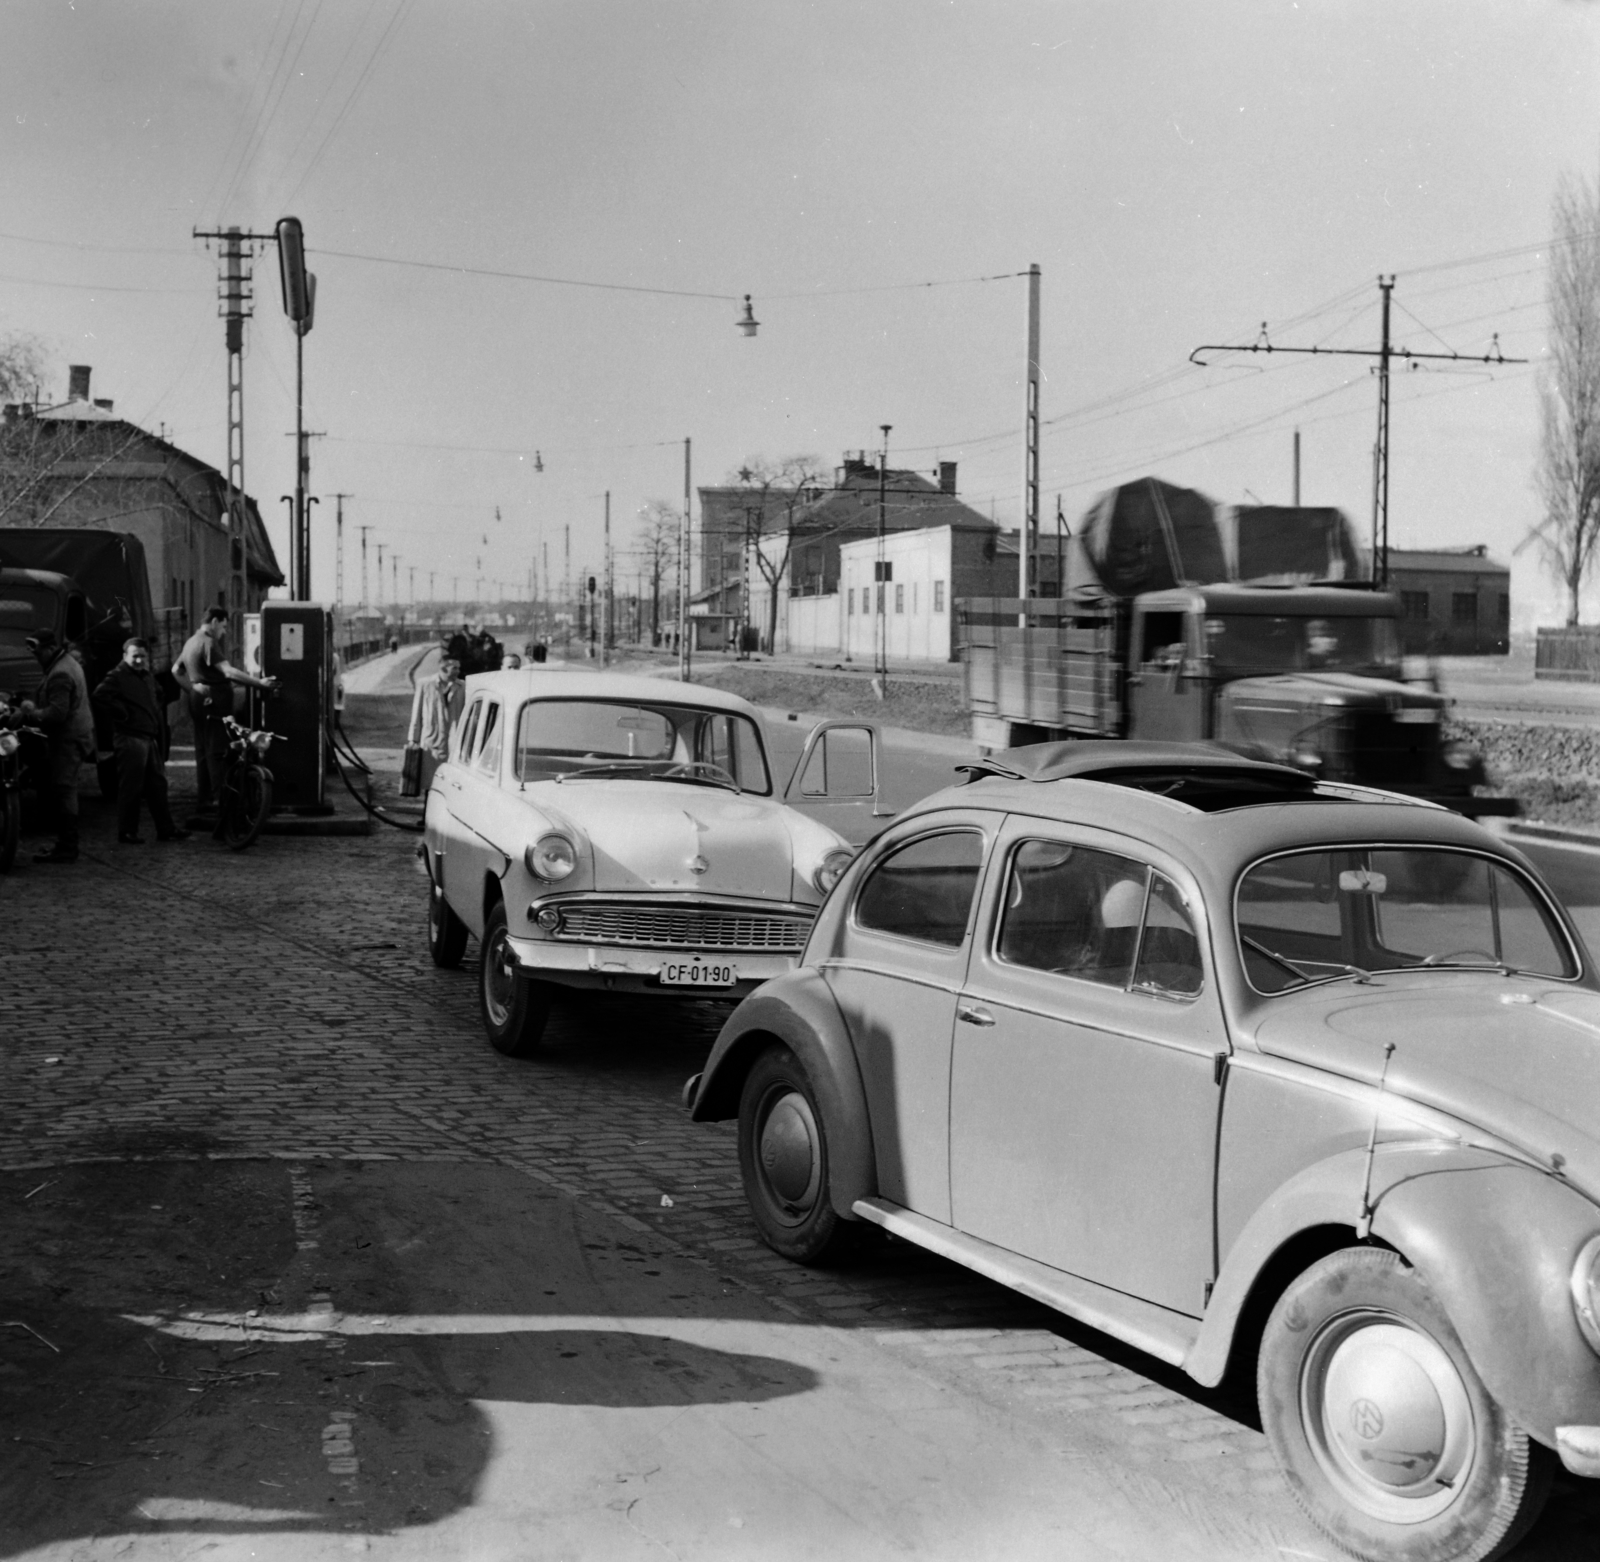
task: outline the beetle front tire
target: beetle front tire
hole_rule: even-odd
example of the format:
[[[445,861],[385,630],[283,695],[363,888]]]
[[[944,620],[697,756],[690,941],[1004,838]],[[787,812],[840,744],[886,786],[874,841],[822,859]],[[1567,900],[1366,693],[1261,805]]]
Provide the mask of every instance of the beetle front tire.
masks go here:
[[[550,985],[522,976],[510,944],[504,903],[498,902],[489,910],[480,949],[480,1009],[487,1037],[496,1051],[508,1057],[526,1058],[539,1051],[554,996]]]
[[[429,954],[435,966],[446,969],[458,968],[463,958],[469,931],[449,906],[440,887],[430,882],[427,916],[427,937]]]
[[[831,1201],[828,1142],[813,1089],[804,1067],[788,1047],[774,1044],[758,1057],[743,1086],[738,1123],[739,1160],[746,1198],[762,1240],[778,1254],[806,1265],[842,1256],[856,1234],[856,1226],[841,1219]]]
[[[1347,1247],[1312,1265],[1287,1287],[1268,1320],[1261,1344],[1256,1382],[1263,1427],[1297,1503],[1340,1549],[1371,1562],[1488,1562],[1514,1546],[1538,1516],[1549,1487],[1550,1459],[1505,1412],[1483,1386],[1446,1314],[1415,1270],[1390,1250]]]

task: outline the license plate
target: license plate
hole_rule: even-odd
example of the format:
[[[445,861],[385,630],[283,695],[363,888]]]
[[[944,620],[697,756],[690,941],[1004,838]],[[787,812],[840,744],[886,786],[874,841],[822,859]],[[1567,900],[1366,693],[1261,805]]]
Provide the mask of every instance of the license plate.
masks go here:
[[[663,985],[703,986],[730,986],[736,982],[736,971],[733,964],[690,961],[664,964],[661,969],[660,980]]]

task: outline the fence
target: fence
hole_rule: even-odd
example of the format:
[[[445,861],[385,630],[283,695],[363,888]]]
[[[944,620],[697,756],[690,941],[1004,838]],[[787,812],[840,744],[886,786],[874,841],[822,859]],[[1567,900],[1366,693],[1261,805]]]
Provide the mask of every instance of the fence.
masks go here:
[[[1535,679],[1574,682],[1600,682],[1600,627],[1592,626],[1537,629],[1535,664]]]

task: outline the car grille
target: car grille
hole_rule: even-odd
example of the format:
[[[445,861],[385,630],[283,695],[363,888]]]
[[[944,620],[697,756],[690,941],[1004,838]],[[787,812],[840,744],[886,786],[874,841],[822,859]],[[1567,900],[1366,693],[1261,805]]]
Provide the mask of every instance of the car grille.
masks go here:
[[[695,907],[593,902],[562,906],[560,923],[554,934],[557,939],[577,942],[665,948],[798,952],[803,948],[811,923],[810,916]]]

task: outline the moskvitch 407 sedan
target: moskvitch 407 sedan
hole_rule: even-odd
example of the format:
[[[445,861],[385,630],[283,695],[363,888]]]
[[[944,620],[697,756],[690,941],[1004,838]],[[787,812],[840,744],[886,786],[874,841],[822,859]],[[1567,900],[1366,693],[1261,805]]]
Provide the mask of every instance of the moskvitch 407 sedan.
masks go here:
[[[1600,981],[1569,917],[1521,854],[1454,813],[1200,747],[1081,743],[1009,751],[903,815],[845,872],[818,916],[799,967],[742,1002],[684,1095],[697,1119],[737,1118],[743,1184],[761,1236],[780,1254],[816,1263],[873,1224],[982,1272],[1215,1385],[1233,1370],[1253,1379],[1265,1432],[1297,1499],[1333,1542],[1361,1558],[1483,1561],[1514,1545],[1540,1509],[1556,1459],[1582,1477],[1600,1473]]]
[[[554,996],[561,989],[736,998],[795,966],[822,897],[854,855],[852,846],[881,825],[881,770],[875,729],[852,721],[824,721],[811,731],[786,788],[774,775],[761,717],[747,701],[711,688],[622,674],[530,669],[475,675],[466,681],[466,703],[427,796],[421,858],[429,879],[428,945],[435,964],[459,965],[470,933],[479,939],[480,1008],[490,1043],[509,1056],[525,1055],[540,1047]]]

